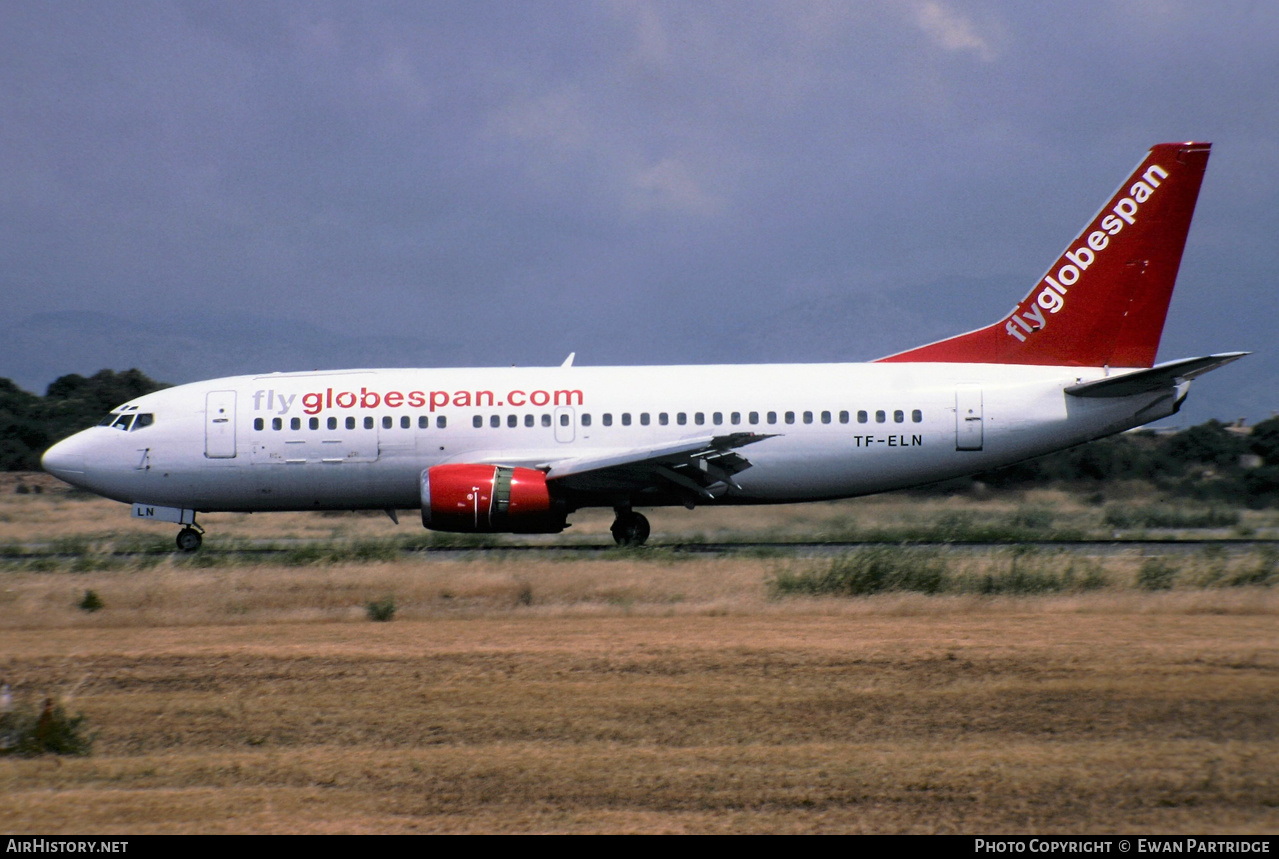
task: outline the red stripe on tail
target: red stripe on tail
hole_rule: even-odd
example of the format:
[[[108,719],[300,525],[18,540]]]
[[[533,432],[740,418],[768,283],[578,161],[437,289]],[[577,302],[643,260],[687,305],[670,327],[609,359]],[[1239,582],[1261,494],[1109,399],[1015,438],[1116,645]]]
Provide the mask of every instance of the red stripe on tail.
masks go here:
[[[1002,320],[985,328],[879,359],[883,362],[933,362],[1132,367],[1148,368],[1153,365],[1197,197],[1210,152],[1209,143],[1169,143],[1156,145],[1023,300]]]

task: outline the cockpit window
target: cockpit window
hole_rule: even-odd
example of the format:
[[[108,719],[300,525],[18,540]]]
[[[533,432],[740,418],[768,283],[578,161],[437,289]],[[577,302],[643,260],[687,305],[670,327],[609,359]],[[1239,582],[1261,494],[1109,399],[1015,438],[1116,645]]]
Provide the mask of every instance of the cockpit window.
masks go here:
[[[111,427],[124,431],[135,431],[154,424],[154,413],[148,413],[136,414],[137,406],[123,406],[108,414],[99,422],[97,426]]]

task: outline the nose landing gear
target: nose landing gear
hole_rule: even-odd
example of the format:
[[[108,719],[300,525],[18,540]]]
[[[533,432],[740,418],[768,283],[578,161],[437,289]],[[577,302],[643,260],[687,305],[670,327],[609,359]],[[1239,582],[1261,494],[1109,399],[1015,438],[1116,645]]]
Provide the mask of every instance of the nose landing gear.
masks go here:
[[[620,546],[642,546],[647,540],[650,535],[650,524],[644,515],[635,512],[628,507],[615,508],[616,518],[611,527],[611,532],[616,543]]]
[[[201,547],[203,530],[199,525],[193,522],[179,532],[176,538],[176,545],[179,551],[186,553],[191,553],[196,551]]]

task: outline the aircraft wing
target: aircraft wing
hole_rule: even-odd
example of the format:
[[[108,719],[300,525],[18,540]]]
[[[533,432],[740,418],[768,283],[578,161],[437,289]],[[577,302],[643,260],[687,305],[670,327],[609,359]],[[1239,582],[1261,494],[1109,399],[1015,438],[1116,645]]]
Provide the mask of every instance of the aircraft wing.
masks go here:
[[[717,497],[730,487],[737,487],[733,476],[750,467],[750,461],[737,450],[776,435],[738,432],[725,435],[691,438],[672,443],[636,448],[623,452],[556,461],[547,464],[547,480],[565,489],[584,492],[604,492],[630,489],[635,490],[666,484],[686,495],[707,500]]]
[[[1126,374],[1078,384],[1065,388],[1065,393],[1076,397],[1099,398],[1124,397],[1165,389],[1190,380],[1246,356],[1248,352],[1233,352],[1179,360]]]

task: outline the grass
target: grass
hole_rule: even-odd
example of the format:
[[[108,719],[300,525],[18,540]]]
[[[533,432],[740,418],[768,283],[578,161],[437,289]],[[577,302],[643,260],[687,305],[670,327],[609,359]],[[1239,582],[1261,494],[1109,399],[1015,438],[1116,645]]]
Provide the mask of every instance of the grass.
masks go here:
[[[689,542],[810,540],[819,533],[947,533],[953,546],[874,545],[826,558],[770,546],[716,556],[655,549],[590,553],[403,553],[437,538],[372,515],[208,516],[210,552],[175,557],[156,523],[134,523],[121,505],[63,494],[51,482],[43,493],[0,493],[0,540],[18,548],[65,539],[72,556],[13,554],[0,564],[0,677],[21,701],[41,701],[47,689],[75,689],[74,712],[93,728],[93,755],[0,760],[0,830],[47,833],[172,832],[842,832],[1266,834],[1279,830],[1279,552],[1249,547],[1116,547],[1094,552],[963,545],[967,536],[1002,528],[1031,533],[1114,533],[1103,517],[1114,496],[1084,502],[1047,493],[975,498],[889,498],[783,508],[652,511],[655,534]],[[609,512],[582,511],[568,536],[500,538],[535,545],[606,542]],[[1146,590],[1141,573],[1152,560],[1172,570],[1170,589]],[[1248,510],[1238,522],[1263,537],[1275,528],[1275,514]],[[369,605],[393,600],[394,623],[370,623]],[[814,583],[781,598],[773,583],[786,576]],[[284,551],[267,557],[243,550],[266,542]],[[103,603],[96,612],[80,608],[90,590]]]
[[[1104,517],[1105,524],[1121,529],[1211,529],[1239,526],[1241,519],[1240,511],[1214,505],[1193,507],[1160,505],[1135,507],[1126,505],[1107,507]]]
[[[1024,595],[1085,592],[1102,589],[1121,590],[1128,587],[1149,591],[1257,586],[1269,587],[1279,582],[1279,552],[1269,546],[1230,554],[1212,546],[1194,554],[1176,552],[1146,557],[1130,552],[1091,556],[1068,550],[1041,550],[1025,546],[979,553],[953,554],[934,548],[908,547],[871,547],[843,554],[825,562],[784,564],[768,584],[773,596],[862,596],[887,592],[938,594]]]
[[[875,598],[848,612],[778,611],[680,616],[506,614],[487,618],[164,627],[0,631],[5,668],[17,683],[81,681],[76,701],[99,731],[92,758],[66,758],[58,768],[36,760],[0,764],[0,826],[9,831],[148,832],[716,832],[1267,833],[1279,826],[1279,716],[1274,712],[1279,656],[1275,600],[1235,613],[1198,613],[1171,597],[1133,594],[1122,606],[1087,594],[1025,603],[955,597]]]
[[[644,511],[653,525],[653,543],[796,542],[847,540],[888,543],[908,541],[1009,542],[1091,538],[1112,539],[1118,527],[1121,536],[1139,536],[1144,530],[1189,531],[1230,528],[1232,535],[1279,539],[1279,510],[1229,510],[1218,504],[1154,504],[1154,489],[1145,485],[1113,484],[1089,497],[1053,489],[950,495],[896,493],[831,503],[737,508],[701,507],[693,511],[676,508]],[[386,541],[401,548],[519,545],[610,544],[611,510],[581,510],[571,516],[573,527],[561,535],[471,535],[428,532],[418,526],[415,511],[404,511],[398,527],[381,512],[350,513],[212,514],[200,516],[208,531],[205,544],[209,549],[238,550],[273,544],[283,547],[300,542]],[[74,541],[76,549],[170,554],[176,531],[154,522],[130,519],[127,506],[73,491],[48,475],[0,475],[0,547],[5,555],[20,554],[41,543],[43,551],[63,539]],[[1123,528],[1106,521],[1106,516],[1130,508],[1140,510],[1169,508],[1181,511],[1183,526],[1146,525],[1134,518]],[[43,487],[41,494],[16,494],[16,480]],[[1236,525],[1212,525],[1212,517],[1232,514],[1238,517]]]
[[[769,584],[774,596],[863,596],[887,592],[911,592],[929,594],[1027,595],[1095,590],[1107,586],[1110,580],[1102,563],[1066,552],[1043,553],[1022,548],[960,559],[951,558],[936,549],[875,547],[843,554],[824,564],[780,571]]]

